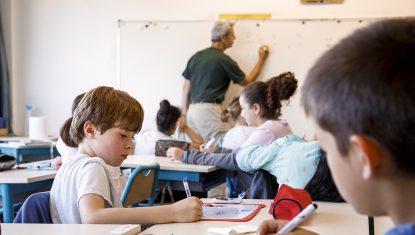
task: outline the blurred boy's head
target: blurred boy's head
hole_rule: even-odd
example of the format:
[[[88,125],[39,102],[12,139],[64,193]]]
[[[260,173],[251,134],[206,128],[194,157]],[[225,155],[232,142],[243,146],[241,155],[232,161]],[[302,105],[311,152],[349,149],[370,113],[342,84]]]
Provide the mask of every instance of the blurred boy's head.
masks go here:
[[[121,129],[129,131],[137,132],[141,130],[144,114],[143,108],[137,100],[132,97],[126,92],[109,87],[101,86],[91,90],[85,94],[73,113],[73,118],[70,130],[70,136],[77,144],[81,143],[85,136],[84,130],[84,126],[87,121],[91,122],[95,126],[96,130],[101,132],[102,135],[109,129],[113,127],[118,127]]]
[[[385,190],[384,183],[400,180],[413,180],[415,176],[415,18],[409,19],[391,20],[375,23],[354,33],[341,41],[322,56],[316,63],[309,72],[302,91],[302,102],[306,112],[314,121],[317,135],[328,156],[328,162],[335,181],[343,197],[354,205],[359,212],[375,215],[387,213],[380,202],[368,195],[375,195],[382,200],[381,184]]]

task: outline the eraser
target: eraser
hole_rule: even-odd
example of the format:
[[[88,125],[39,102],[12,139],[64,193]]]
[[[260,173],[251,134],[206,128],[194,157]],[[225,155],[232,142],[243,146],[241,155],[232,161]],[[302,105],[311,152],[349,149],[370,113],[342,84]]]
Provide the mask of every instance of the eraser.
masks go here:
[[[124,235],[134,235],[138,234],[141,230],[141,229],[140,225],[127,224],[119,227],[115,228],[110,231],[111,234]]]

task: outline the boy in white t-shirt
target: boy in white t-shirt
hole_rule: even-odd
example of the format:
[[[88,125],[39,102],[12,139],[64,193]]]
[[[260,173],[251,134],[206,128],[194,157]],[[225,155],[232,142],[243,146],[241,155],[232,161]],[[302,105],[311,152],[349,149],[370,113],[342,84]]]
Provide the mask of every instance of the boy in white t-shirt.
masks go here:
[[[62,136],[63,142],[68,143],[70,139],[78,145],[78,155],[74,156],[58,171],[50,193],[50,204],[53,223],[90,223],[113,224],[152,224],[178,222],[188,222],[200,220],[202,213],[202,202],[198,198],[190,197],[171,205],[140,208],[121,208],[120,197],[119,193],[116,189],[116,176],[112,175],[112,168],[118,168],[134,147],[133,140],[134,134],[141,129],[143,118],[143,109],[139,103],[125,92],[108,87],[98,87],[85,94],[75,110],[71,124],[69,136]]]

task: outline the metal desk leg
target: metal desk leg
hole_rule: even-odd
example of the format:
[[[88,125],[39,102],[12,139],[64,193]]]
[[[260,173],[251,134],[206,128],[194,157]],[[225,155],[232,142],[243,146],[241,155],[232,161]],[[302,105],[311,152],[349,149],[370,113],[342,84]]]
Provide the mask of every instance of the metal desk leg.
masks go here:
[[[374,229],[374,218],[372,216],[368,216],[369,233],[369,235],[373,235],[375,234]]]
[[[18,165],[20,164],[20,160],[21,156],[20,151],[17,149],[12,150],[13,154],[12,154],[16,159],[16,164]]]
[[[18,160],[17,164],[19,164],[23,159],[23,157],[21,151],[18,149],[14,150],[16,151],[16,155]]]
[[[2,195],[3,203],[3,222],[6,223],[11,223],[13,222],[14,214],[14,209],[12,199],[12,190],[10,185],[8,184],[1,184]]]

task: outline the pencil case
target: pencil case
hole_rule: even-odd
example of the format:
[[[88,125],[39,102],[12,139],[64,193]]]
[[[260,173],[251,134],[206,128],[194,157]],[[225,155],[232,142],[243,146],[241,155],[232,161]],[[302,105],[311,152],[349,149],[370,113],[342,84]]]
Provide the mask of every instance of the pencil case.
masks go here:
[[[283,183],[280,187],[274,200],[271,204],[269,212],[275,219],[291,220],[298,214],[307,206],[312,203],[311,197],[308,192],[303,189],[296,189],[284,184]]]
[[[11,169],[15,164],[16,163],[16,159],[14,157],[7,154],[0,154],[0,171],[5,170]]]
[[[155,149],[155,155],[158,156],[166,156],[168,148],[173,147],[177,147],[186,151],[189,149],[190,145],[191,144],[185,141],[174,140],[166,139],[161,139],[156,142]]]

